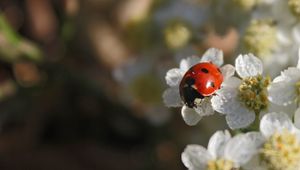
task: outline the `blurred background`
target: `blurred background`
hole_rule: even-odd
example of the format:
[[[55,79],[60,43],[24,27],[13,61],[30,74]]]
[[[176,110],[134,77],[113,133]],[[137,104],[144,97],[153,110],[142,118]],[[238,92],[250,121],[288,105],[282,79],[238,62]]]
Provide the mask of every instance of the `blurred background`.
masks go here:
[[[51,170],[55,169],[90,170],[135,170],[170,169],[174,170],[185,169],[181,161],[181,153],[186,145],[192,143],[206,145],[209,137],[217,130],[226,128],[223,117],[219,115],[204,118],[197,126],[191,127],[187,126],[182,119],[179,108],[168,108],[164,106],[161,95],[167,87],[164,77],[167,70],[177,67],[181,59],[191,55],[202,55],[207,48],[216,47],[224,50],[226,63],[231,62],[239,37],[235,22],[240,18],[248,15],[240,11],[228,12],[226,17],[221,11],[228,9],[223,5],[219,6],[208,0],[40,0],[0,0],[0,170]]]

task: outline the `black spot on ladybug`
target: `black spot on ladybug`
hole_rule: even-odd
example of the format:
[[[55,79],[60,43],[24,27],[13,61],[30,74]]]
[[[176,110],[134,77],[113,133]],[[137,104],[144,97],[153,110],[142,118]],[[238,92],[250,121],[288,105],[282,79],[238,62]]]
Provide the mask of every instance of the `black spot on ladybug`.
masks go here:
[[[210,72],[205,68],[202,68],[201,71],[205,73],[206,73]]]
[[[188,86],[191,86],[195,84],[195,79],[191,78],[187,78],[185,82]]]
[[[196,98],[204,99],[203,98],[205,97],[199,93],[194,87],[195,81],[196,80],[190,77],[189,77],[185,79],[185,83],[183,87],[182,86],[181,95],[183,102],[184,100],[185,105],[186,105],[191,108],[195,107],[195,103],[194,102]]]
[[[214,82],[210,82],[210,86],[214,88],[215,86]]]
[[[221,72],[221,71],[218,67],[217,69],[220,74]]]

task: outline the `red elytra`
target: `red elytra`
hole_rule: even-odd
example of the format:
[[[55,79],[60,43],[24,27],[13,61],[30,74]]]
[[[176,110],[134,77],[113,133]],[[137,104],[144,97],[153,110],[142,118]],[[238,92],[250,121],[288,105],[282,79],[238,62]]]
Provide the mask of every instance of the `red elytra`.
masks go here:
[[[180,83],[179,89],[180,91],[180,95],[185,104],[189,107],[195,107],[195,99],[198,98],[202,99],[205,97],[211,96],[212,95],[220,88],[223,81],[223,76],[220,70],[217,66],[210,62],[202,62],[204,63],[199,63],[191,67],[185,74],[182,79]]]

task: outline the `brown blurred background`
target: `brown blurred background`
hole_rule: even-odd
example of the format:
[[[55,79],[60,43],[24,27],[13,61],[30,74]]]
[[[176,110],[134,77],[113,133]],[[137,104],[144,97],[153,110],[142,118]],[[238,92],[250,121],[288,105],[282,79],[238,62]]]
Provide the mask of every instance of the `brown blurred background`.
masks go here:
[[[175,12],[169,9],[173,2],[164,0],[0,0],[0,170],[52,170],[56,169],[67,170],[101,170],[170,169],[174,170],[185,169],[181,162],[181,153],[187,144],[194,143],[206,145],[208,138],[214,131],[225,127],[223,117],[219,116],[205,118],[195,127],[188,127],[181,118],[180,109],[169,109],[162,104],[161,94],[165,88],[164,75],[168,69],[178,66],[179,60],[187,55],[194,54],[201,55],[205,49],[211,46],[222,48],[228,56],[235,47],[235,43],[238,38],[236,31],[229,29],[226,35],[217,35],[210,26],[201,29],[191,23],[191,36],[175,32],[175,44],[168,40],[168,28],[172,31],[173,25],[165,25],[168,21],[160,19]],[[199,6],[199,16],[191,16],[205,24],[206,1],[187,0],[194,6]],[[183,44],[177,43],[180,39],[181,34]],[[183,10],[189,11],[189,6]]]

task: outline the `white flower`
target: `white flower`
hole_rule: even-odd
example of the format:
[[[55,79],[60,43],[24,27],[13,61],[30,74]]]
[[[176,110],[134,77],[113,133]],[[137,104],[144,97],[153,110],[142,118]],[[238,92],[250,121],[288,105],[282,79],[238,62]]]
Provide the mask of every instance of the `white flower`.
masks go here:
[[[297,60],[296,54],[300,43],[300,28],[299,17],[300,13],[294,13],[291,11],[296,11],[300,8],[300,4],[298,0],[262,0],[262,5],[258,6],[258,8],[253,12],[252,19],[258,19],[269,20],[274,21],[274,28],[276,28],[276,33],[277,45],[270,49],[271,54],[266,56],[260,56],[263,60],[265,68],[265,72],[273,77],[278,75],[282,69],[286,68],[289,65]],[[259,39],[256,41],[260,41]]]
[[[211,170],[218,169],[227,170],[231,170],[234,168],[238,168],[247,163],[251,159],[253,155],[257,153],[259,145],[257,145],[257,140],[262,138],[259,133],[253,132],[245,134],[241,134],[236,136],[232,138],[228,131],[222,132],[223,131],[218,131],[210,138],[207,149],[202,146],[198,145],[188,145],[183,152],[181,157],[184,164],[188,169],[193,170]]]
[[[192,108],[190,108],[183,103],[180,96],[179,91],[179,85],[184,75],[189,68],[198,63],[210,61],[216,65],[220,67],[223,63],[223,52],[214,48],[209,48],[201,58],[194,56],[183,59],[180,63],[179,68],[174,68],[168,71],[165,78],[167,83],[170,87],[163,93],[163,99],[166,106],[171,107],[179,107],[183,106],[181,111],[184,121],[189,125],[196,125],[202,117],[213,114],[214,112],[211,105],[211,98],[209,97],[204,98],[199,106]],[[235,69],[232,65],[224,65],[221,69],[224,79],[231,77],[234,73]]]
[[[293,124],[289,117],[284,113],[267,113],[262,119],[260,123],[260,131],[263,136],[263,144],[260,150],[260,166],[265,167],[268,169],[281,170],[287,169],[292,170],[296,170],[300,169],[300,131]],[[261,143],[258,139],[258,144]]]
[[[167,47],[175,51],[190,45],[190,39],[200,39],[200,33],[194,30],[199,30],[204,26],[205,22],[209,17],[209,11],[208,6],[204,3],[195,2],[188,0],[173,0],[167,2],[163,5],[155,9],[153,15],[153,20],[156,26],[163,29],[164,36],[164,40]]]
[[[267,99],[267,91],[266,89],[269,83],[269,79],[262,76],[263,69],[262,62],[258,58],[251,54],[246,55],[240,55],[236,58],[235,63],[235,67],[238,74],[242,79],[235,77],[228,78],[222,85],[221,89],[217,91],[215,96],[213,96],[211,101],[214,110],[226,115],[226,120],[228,124],[231,129],[236,129],[246,127],[250,125],[255,119],[255,116],[259,114],[268,108],[269,103]]]
[[[279,105],[283,105],[285,106],[293,103],[294,102],[299,102],[300,94],[300,54],[298,54],[299,60],[298,58],[298,63],[297,67],[290,67],[287,69],[281,72],[281,75],[275,78],[271,84],[268,89],[269,93],[269,100],[274,103]]]
[[[267,139],[276,133],[283,133],[287,132],[295,134],[300,137],[300,133],[299,131],[293,124],[289,117],[284,113],[280,113],[272,112],[274,113],[269,113],[262,117],[260,124],[260,131],[265,138]]]

